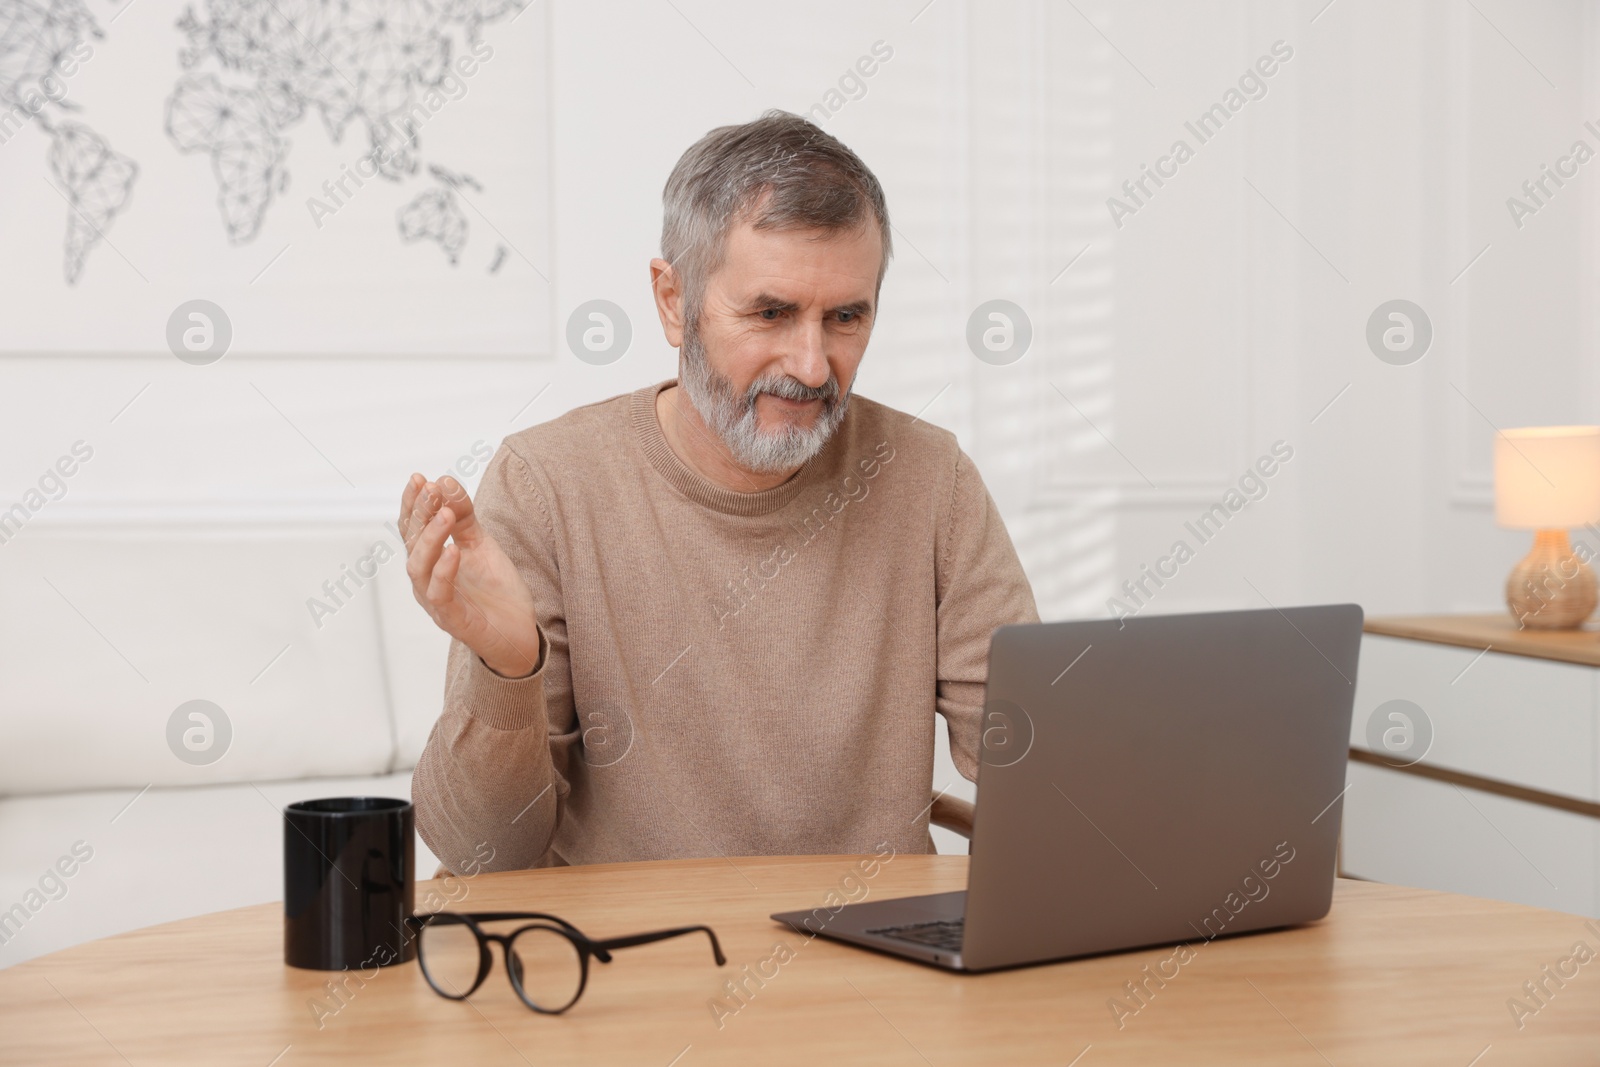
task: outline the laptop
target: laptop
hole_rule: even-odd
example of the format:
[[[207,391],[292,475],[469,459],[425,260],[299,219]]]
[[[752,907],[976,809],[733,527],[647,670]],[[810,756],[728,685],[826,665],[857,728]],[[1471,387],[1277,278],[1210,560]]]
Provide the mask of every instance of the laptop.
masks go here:
[[[967,890],[773,914],[772,918],[795,929],[958,971],[976,972],[1284,927],[1322,918],[1331,906],[1363,612],[1355,603],[1005,626],[992,635]]]

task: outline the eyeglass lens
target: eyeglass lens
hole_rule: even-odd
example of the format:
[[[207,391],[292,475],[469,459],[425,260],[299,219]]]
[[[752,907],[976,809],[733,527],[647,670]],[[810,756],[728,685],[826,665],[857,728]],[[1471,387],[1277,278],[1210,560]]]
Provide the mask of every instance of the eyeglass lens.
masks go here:
[[[549,927],[535,926],[521,931],[512,939],[507,956],[515,980],[526,1000],[546,1011],[558,1011],[570,1005],[580,993],[583,975],[583,961],[579,949],[569,938]]]
[[[480,944],[472,928],[465,923],[438,917],[422,927],[419,939],[419,959],[426,976],[439,992],[458,998],[466,996],[477,979],[481,961]]]

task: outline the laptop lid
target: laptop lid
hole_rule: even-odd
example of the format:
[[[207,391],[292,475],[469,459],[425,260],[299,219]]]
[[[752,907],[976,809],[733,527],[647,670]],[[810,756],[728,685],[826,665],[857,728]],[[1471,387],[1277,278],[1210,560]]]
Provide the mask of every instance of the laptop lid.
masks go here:
[[[964,965],[973,970],[1220,936],[1308,921],[1325,915],[1331,903],[1362,618],[1358,604],[1005,626],[994,632],[989,661],[983,745],[965,917]]]

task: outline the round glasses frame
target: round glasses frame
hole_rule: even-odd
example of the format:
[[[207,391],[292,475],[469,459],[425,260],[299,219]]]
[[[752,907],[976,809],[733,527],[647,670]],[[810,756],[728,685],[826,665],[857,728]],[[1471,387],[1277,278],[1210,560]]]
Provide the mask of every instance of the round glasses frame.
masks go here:
[[[458,1001],[464,1000],[481,987],[493,967],[492,943],[499,943],[505,960],[508,978],[519,999],[531,1009],[542,1014],[561,1014],[573,1006],[586,988],[591,957],[610,964],[613,950],[667,939],[703,930],[711,941],[714,957],[719,967],[727,962],[714,932],[709,926],[694,925],[605,940],[590,939],[569,922],[553,915],[531,912],[437,913],[408,916],[406,923],[409,935],[418,939],[418,962],[428,984],[441,996]],[[578,959],[579,981],[571,998],[559,1006],[542,1005],[530,998],[521,981],[521,966],[512,946],[519,935],[533,930],[549,931],[561,936],[573,946]],[[429,971],[424,930],[435,923],[465,926],[477,940],[479,961],[475,978],[465,991],[446,989]],[[529,920],[508,935],[484,931],[480,923]]]

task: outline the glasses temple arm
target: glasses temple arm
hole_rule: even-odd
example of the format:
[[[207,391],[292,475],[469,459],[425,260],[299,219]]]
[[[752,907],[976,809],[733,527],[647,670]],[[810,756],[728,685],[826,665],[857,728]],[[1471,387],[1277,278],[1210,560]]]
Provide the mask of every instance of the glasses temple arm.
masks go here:
[[[591,942],[592,947],[599,950],[606,951],[652,943],[703,930],[710,939],[717,965],[725,965],[727,961],[715,933],[708,925],[694,925],[642,934]]]

